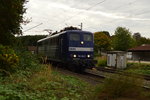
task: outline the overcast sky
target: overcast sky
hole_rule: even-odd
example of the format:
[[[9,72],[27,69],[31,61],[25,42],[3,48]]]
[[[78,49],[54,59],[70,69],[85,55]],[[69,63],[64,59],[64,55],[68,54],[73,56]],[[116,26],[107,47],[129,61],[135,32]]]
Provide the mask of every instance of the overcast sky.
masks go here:
[[[32,18],[32,20],[29,24],[21,26],[23,27],[24,36],[25,35],[33,35],[37,34],[38,35],[47,34],[49,33],[43,31],[43,30],[48,29],[50,29],[54,31],[58,31],[63,28],[67,26],[73,26],[80,27],[81,21],[83,24],[83,30],[94,32],[101,31],[108,31],[112,35],[114,34],[115,30],[118,26],[125,27],[131,31],[133,33],[139,32],[143,36],[149,38],[150,38],[150,0],[29,0],[29,2],[25,5],[27,9],[27,11],[25,15],[24,14],[25,18]],[[38,26],[30,30],[27,30],[35,26]]]

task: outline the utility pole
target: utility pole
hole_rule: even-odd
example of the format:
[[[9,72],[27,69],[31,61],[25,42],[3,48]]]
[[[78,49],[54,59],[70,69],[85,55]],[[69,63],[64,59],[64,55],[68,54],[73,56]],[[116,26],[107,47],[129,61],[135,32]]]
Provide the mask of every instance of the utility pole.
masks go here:
[[[83,24],[81,22],[81,29],[82,31]]]
[[[81,25],[77,25],[81,27],[80,29],[82,30],[83,26],[82,22]]]

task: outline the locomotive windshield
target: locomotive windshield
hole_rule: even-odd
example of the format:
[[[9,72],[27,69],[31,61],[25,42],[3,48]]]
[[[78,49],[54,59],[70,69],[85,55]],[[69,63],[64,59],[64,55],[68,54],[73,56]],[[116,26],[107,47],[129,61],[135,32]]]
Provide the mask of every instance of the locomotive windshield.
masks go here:
[[[76,33],[71,33],[69,37],[71,41],[80,41],[80,35]]]
[[[83,40],[86,41],[92,41],[92,35],[90,34],[83,34]]]

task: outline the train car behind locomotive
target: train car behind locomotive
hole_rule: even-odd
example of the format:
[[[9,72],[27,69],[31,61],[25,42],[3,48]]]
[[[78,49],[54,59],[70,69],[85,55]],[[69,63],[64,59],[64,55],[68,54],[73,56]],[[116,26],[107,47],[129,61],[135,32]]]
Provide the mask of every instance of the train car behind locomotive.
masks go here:
[[[49,36],[43,39],[37,41],[38,46],[37,44],[38,49],[37,53],[40,55],[47,57],[48,60],[57,62],[63,64],[67,65],[69,69],[76,71],[80,70],[84,70],[86,68],[91,68],[94,66],[93,55],[93,49],[94,45],[93,34],[90,32],[78,30],[68,30],[60,33],[58,33],[54,35]]]

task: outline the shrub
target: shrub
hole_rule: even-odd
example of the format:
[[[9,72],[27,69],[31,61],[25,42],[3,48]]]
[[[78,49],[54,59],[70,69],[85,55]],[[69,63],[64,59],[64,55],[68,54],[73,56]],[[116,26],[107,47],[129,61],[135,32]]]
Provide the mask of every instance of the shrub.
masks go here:
[[[115,75],[113,76],[111,76],[111,78],[106,79],[104,83],[97,91],[98,98],[101,98],[102,100],[106,99],[104,100],[112,100],[116,99],[119,100],[116,98],[134,98],[136,100],[146,100],[143,98],[145,98],[142,93],[143,93],[141,85],[142,87],[143,83],[142,79],[136,78],[131,76],[129,77],[130,76],[117,75],[119,76]]]
[[[107,66],[107,58],[105,57],[100,57],[102,58],[98,58],[98,61],[97,66]]]
[[[31,69],[38,69],[40,66],[39,62],[36,55],[35,55],[23,48],[15,48],[15,50],[19,58],[19,65],[18,63],[19,69],[24,70],[25,70],[28,69],[26,70]]]
[[[150,73],[150,64],[140,63],[128,63],[127,65],[127,69],[125,69],[129,72],[139,74],[144,74],[149,75]]]
[[[12,77],[2,81],[0,79],[0,100],[92,100],[92,98],[90,98],[92,93],[91,86],[88,86],[87,84],[80,80],[74,77],[68,76],[63,75],[57,72],[53,72],[50,66],[47,67],[43,66],[43,67],[40,71],[34,72],[36,71],[32,71],[32,75],[31,73],[30,76],[26,77],[18,75],[18,78],[17,76],[13,74]]]
[[[69,76],[65,76],[61,74],[56,72],[52,72],[51,68],[50,67],[46,67],[48,68],[45,68],[39,72],[33,75],[28,82],[28,84],[31,90],[35,92],[40,91],[39,96],[38,98],[42,99],[43,97],[43,95],[45,95],[44,99],[49,100],[54,100],[52,99],[61,100],[88,100],[88,98],[92,92],[86,84],[80,80],[74,77]],[[79,83],[81,84],[78,84]]]
[[[18,62],[19,64],[19,59],[14,50],[9,47],[0,45],[0,71],[6,74],[7,73],[15,71],[17,68]]]

